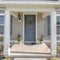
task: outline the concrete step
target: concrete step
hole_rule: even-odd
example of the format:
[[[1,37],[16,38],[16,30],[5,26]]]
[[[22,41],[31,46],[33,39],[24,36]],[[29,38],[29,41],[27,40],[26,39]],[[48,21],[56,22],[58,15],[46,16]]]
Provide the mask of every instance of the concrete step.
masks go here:
[[[12,53],[8,56],[10,57],[17,58],[46,58],[47,56],[47,58],[51,57],[51,54],[30,54],[18,53]]]
[[[14,58],[14,60],[48,60],[45,58]]]

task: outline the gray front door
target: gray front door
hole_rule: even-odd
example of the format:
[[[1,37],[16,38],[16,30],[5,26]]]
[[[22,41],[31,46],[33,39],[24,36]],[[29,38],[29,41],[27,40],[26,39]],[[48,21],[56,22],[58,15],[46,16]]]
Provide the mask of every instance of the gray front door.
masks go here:
[[[29,43],[27,44],[32,43],[32,44],[36,43],[36,16],[34,15],[25,15],[24,19],[25,19],[24,25],[25,23],[24,27],[25,29],[24,33],[25,31],[24,35],[25,33],[24,38],[24,43]]]

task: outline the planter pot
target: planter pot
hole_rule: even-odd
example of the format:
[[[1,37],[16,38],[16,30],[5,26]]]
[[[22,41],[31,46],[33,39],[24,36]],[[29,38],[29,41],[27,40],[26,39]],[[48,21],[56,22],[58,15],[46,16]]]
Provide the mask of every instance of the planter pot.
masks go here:
[[[44,42],[40,41],[40,45],[41,44]]]
[[[20,40],[18,40],[18,45],[20,42]]]

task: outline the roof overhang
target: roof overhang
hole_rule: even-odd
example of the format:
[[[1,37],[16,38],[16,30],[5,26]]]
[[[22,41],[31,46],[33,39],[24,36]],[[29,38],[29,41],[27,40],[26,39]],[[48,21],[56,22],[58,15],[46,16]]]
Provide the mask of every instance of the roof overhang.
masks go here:
[[[39,4],[43,5],[41,4],[46,5],[44,4],[52,5],[50,4],[56,5],[60,5],[60,2],[58,1],[0,1],[0,4]]]
[[[3,6],[12,6],[17,5],[15,6],[22,5],[34,5],[47,6],[60,6],[60,2],[58,1],[0,1],[0,5]]]

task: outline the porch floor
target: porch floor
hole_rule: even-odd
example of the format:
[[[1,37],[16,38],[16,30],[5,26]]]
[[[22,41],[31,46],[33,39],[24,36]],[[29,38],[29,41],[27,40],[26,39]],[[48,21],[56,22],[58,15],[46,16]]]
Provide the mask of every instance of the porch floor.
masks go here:
[[[35,54],[46,53],[50,53],[50,49],[45,43],[39,44],[30,45],[26,45],[22,43],[18,44],[16,44],[11,47],[10,52],[13,53],[24,53]]]

